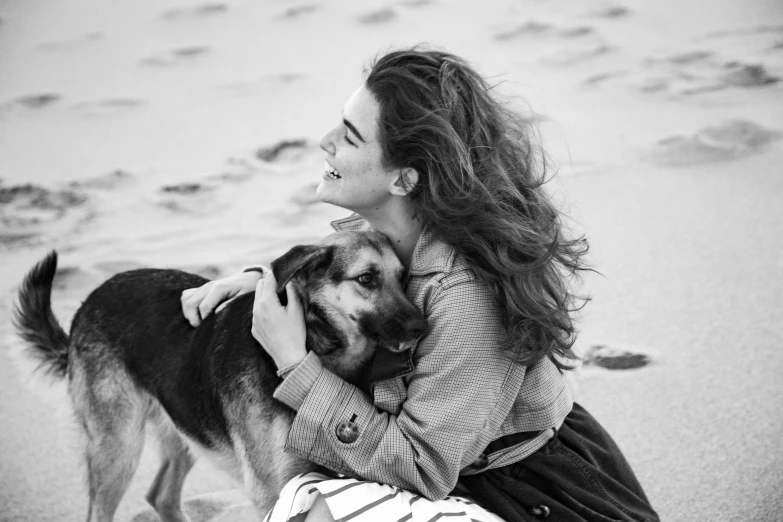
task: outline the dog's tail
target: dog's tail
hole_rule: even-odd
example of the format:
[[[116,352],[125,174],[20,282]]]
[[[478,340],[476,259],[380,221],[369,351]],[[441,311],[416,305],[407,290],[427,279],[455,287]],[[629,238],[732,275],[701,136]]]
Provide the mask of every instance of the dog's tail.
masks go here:
[[[39,367],[49,374],[61,378],[67,374],[69,338],[56,319],[51,308],[51,289],[57,266],[57,253],[53,250],[40,262],[32,268],[25,278],[19,290],[18,299],[13,314],[13,323],[18,334],[28,343],[28,353],[40,361]]]

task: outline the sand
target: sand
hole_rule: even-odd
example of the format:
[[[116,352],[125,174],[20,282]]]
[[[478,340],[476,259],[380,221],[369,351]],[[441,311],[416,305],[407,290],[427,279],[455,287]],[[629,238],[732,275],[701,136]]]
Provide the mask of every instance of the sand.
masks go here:
[[[318,138],[337,123],[342,105],[360,82],[362,68],[377,51],[426,41],[464,56],[538,120],[543,144],[558,169],[552,189],[575,229],[591,240],[591,262],[602,274],[586,277],[583,290],[594,298],[581,316],[580,346],[595,355],[583,378],[579,400],[605,424],[625,452],[663,520],[783,520],[783,448],[783,354],[783,175],[783,10],[777,0],[627,2],[541,0],[308,2],[289,0],[207,2],[135,0],[0,0],[0,439],[0,521],[55,521],[81,519],[86,513],[84,466],[64,389],[31,374],[10,328],[9,313],[16,287],[26,270],[52,248],[59,250],[62,268],[54,295],[54,309],[65,325],[88,292],[112,273],[139,266],[180,267],[218,278],[252,262],[268,262],[295,244],[313,241],[329,232],[328,222],[346,211],[316,203],[313,192],[323,170]],[[201,461],[185,484],[186,505],[194,520],[253,520],[253,511],[232,481]],[[143,498],[157,467],[154,444],[147,444],[138,473],[119,509],[118,521],[154,521]]]

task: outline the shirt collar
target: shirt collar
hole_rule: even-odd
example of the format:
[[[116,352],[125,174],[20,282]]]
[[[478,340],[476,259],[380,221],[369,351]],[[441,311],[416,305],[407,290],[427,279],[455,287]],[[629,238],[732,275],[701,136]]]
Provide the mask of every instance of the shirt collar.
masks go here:
[[[409,274],[419,276],[437,272],[446,272],[450,270],[453,264],[456,252],[452,246],[436,237],[429,226],[425,226],[417,242],[412,256]],[[334,221],[330,224],[337,231],[350,230],[355,231],[372,230],[368,222],[357,214],[353,214],[349,217]]]

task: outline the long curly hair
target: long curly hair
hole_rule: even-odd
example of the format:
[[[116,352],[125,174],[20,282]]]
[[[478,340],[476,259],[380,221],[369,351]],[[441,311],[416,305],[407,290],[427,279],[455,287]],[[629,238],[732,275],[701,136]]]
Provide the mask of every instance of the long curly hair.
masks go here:
[[[565,237],[561,215],[543,188],[546,181],[546,157],[534,144],[533,125],[491,95],[491,86],[463,59],[445,52],[419,47],[387,53],[375,60],[364,83],[380,105],[378,126],[384,165],[396,168],[414,168],[419,174],[418,182],[408,189],[417,212],[436,236],[450,244],[465,257],[477,276],[489,285],[503,312],[508,342],[505,348],[518,364],[531,365],[548,356],[561,370],[573,368],[568,362],[577,359],[572,348],[577,333],[571,314],[585,303],[569,289],[570,278],[586,268],[583,258],[589,248],[584,237],[572,239]]]

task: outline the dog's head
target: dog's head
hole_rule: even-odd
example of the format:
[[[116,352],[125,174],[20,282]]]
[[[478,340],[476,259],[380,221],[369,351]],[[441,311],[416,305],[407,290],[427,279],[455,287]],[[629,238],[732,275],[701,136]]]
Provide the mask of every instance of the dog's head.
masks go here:
[[[284,298],[286,283],[292,281],[303,303],[307,325],[307,348],[316,352],[326,367],[343,377],[350,380],[357,377],[379,347],[392,351],[402,351],[404,344],[422,337],[427,327],[426,319],[406,297],[402,285],[404,269],[386,237],[376,232],[343,231],[327,236],[320,245],[301,245],[295,247],[272,263],[272,268],[278,283],[277,294]]]

